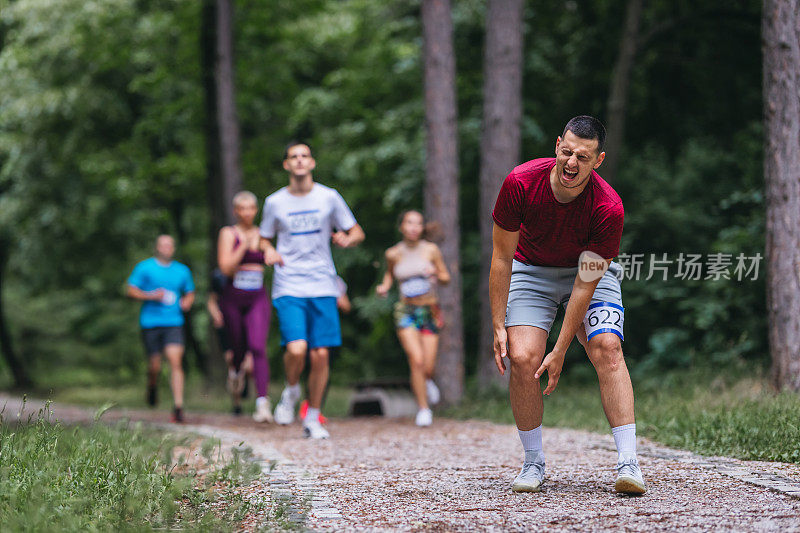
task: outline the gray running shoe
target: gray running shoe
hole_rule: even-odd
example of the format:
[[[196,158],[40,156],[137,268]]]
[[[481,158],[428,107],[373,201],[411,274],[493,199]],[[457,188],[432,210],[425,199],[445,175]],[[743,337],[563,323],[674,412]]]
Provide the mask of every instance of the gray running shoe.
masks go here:
[[[626,455],[617,463],[617,470],[618,474],[615,484],[615,490],[620,493],[639,495],[646,493],[646,486],[635,455]]]
[[[544,456],[536,451],[525,451],[525,460],[523,464],[521,472],[517,475],[511,487],[513,492],[540,492],[544,480],[545,472],[545,467]]]

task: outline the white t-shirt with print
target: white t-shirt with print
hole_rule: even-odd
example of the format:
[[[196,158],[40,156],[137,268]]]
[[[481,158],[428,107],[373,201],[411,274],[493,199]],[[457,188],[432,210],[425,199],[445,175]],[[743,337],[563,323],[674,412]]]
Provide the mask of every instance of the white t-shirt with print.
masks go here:
[[[356,219],[340,194],[330,187],[315,182],[310,192],[304,195],[292,195],[285,186],[265,199],[259,235],[268,239],[277,238],[277,249],[285,265],[275,265],[271,298],[278,298],[282,296],[309,297],[338,296],[337,276],[331,253],[331,234],[334,229],[346,231],[356,225]]]

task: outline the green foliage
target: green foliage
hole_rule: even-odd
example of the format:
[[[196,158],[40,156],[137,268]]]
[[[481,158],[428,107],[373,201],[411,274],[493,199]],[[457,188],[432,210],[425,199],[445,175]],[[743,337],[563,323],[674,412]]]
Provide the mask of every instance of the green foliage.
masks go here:
[[[191,527],[203,530],[234,530],[247,512],[257,509],[251,502],[236,501],[219,515],[215,515],[209,504],[220,497],[232,496],[232,488],[251,481],[260,468],[247,460],[247,451],[237,451],[229,461],[220,461],[204,481],[197,481],[195,472],[184,465],[185,455],[174,459],[174,448],[187,445],[187,439],[159,433],[141,426],[122,424],[110,427],[97,422],[89,426],[68,427],[52,421],[46,407],[37,416],[31,415],[27,423],[11,424],[4,420],[0,426],[0,513],[4,518],[3,529],[10,531],[67,530],[120,531]],[[222,490],[210,491],[211,483],[221,484]]]
[[[120,288],[134,263],[149,255],[155,235],[166,230],[178,236],[178,259],[192,266],[199,291],[197,310],[203,309],[210,247],[205,180],[204,106],[200,53],[201,3],[176,0],[0,0],[0,235],[13,243],[4,296],[14,339],[42,382],[82,367],[114,381],[130,380],[142,367],[135,322],[135,304],[121,299]],[[399,210],[422,206],[425,154],[419,1],[242,0],[236,2],[236,84],[245,186],[262,198],[287,183],[281,163],[285,141],[297,137],[310,141],[318,161],[315,178],[342,191],[368,236],[357,250],[334,251],[338,269],[348,283],[355,310],[343,320],[343,344],[332,377],[340,383],[380,376],[405,375],[408,367],[393,331],[390,301],[379,300],[372,291],[381,274],[383,251],[399,238],[394,224]],[[761,179],[760,2],[748,0],[723,6],[711,1],[657,0],[644,4],[640,44],[631,80],[626,142],[615,184],[627,207],[623,253],[764,254],[764,208]],[[764,275],[756,282],[626,281],[623,286],[627,315],[626,356],[637,373],[644,375],[705,361],[734,367],[742,359],[766,359]],[[618,49],[625,3],[598,0],[526,4],[522,159],[551,155],[554,139],[570,116],[587,112],[606,118],[609,80]],[[478,209],[478,177],[481,127],[484,1],[465,0],[453,3],[459,113],[461,179],[462,265],[468,374],[475,372],[480,317],[478,222],[489,216]],[[277,377],[283,369],[274,321],[268,349]],[[207,321],[204,313],[194,321],[196,337],[206,341]]]
[[[760,126],[754,122],[735,137],[731,152],[717,150],[713,138],[693,139],[674,158],[653,144],[646,148],[642,159],[634,159],[620,174],[618,189],[624,197],[636,197],[636,202],[626,203],[626,222],[623,237],[623,251],[677,260],[680,254],[701,254],[704,262],[710,253],[730,253],[733,261],[729,279],[691,281],[677,278],[677,264],[672,263],[666,282],[658,272],[649,281],[646,262],[639,280],[623,281],[624,300],[626,304],[626,356],[640,363],[633,368],[643,376],[665,368],[687,367],[694,362],[708,362],[727,367],[743,359],[763,360],[767,352],[766,329],[764,242],[764,206],[761,185]],[[734,270],[738,254],[748,257],[762,256],[758,279],[737,279]]]

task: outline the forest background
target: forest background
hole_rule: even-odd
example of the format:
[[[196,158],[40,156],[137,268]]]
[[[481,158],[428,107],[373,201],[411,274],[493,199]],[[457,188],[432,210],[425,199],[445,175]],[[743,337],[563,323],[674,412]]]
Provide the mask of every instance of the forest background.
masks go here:
[[[137,324],[138,305],[123,296],[124,283],[133,265],[151,254],[155,235],[167,231],[178,238],[177,259],[192,267],[199,294],[190,325],[195,341],[188,349],[188,366],[213,376],[219,371],[204,307],[216,231],[209,183],[208,100],[208,2],[169,0],[0,0],[0,283],[3,362],[0,386],[32,380],[39,388],[143,382],[144,362]],[[624,128],[615,171],[599,169],[621,195],[627,210],[621,252],[677,259],[680,254],[723,254],[765,255],[764,137],[762,92],[761,3],[757,1],[569,1],[524,3],[520,161],[553,155],[555,139],[570,116],[589,113]],[[262,199],[288,182],[281,165],[285,142],[301,137],[312,145],[317,161],[316,180],[340,190],[368,235],[360,248],[334,252],[338,271],[348,284],[355,311],[343,320],[344,343],[331,375],[336,384],[407,374],[407,364],[394,334],[390,301],[375,297],[374,288],[382,272],[383,250],[398,240],[396,218],[403,209],[423,207],[427,193],[422,24],[419,1],[238,0],[233,13],[235,105],[241,136],[242,184]],[[701,368],[720,372],[769,367],[764,262],[757,279],[680,280],[673,262],[668,276],[623,281],[626,316],[625,355],[636,379]],[[479,206],[486,4],[479,0],[455,0],[452,5],[458,123],[458,228],[444,227],[444,240],[460,235],[463,314],[463,365],[467,382],[483,382],[490,347],[480,340],[488,317],[480,312],[488,295],[480,290],[482,246],[480,227],[491,214]],[[610,99],[627,41],[633,45],[622,109]],[[565,370],[589,378],[593,372],[574,345]],[[277,327],[272,327],[268,351],[277,377],[281,371]],[[640,6],[633,43],[626,19],[632,3]],[[510,167],[494,176],[497,191]],[[9,354],[23,370],[21,376],[12,372]]]

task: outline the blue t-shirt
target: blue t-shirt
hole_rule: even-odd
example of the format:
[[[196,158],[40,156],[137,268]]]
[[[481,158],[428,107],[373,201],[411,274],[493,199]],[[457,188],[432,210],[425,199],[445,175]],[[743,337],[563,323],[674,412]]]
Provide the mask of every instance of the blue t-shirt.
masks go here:
[[[165,298],[161,301],[144,301],[141,308],[140,317],[140,324],[142,328],[183,326],[184,321],[183,314],[179,304],[180,297],[195,290],[191,273],[188,267],[176,261],[172,261],[166,266],[162,265],[154,258],[149,258],[137,264],[127,281],[128,284],[144,291],[151,291],[161,288],[165,290]]]

